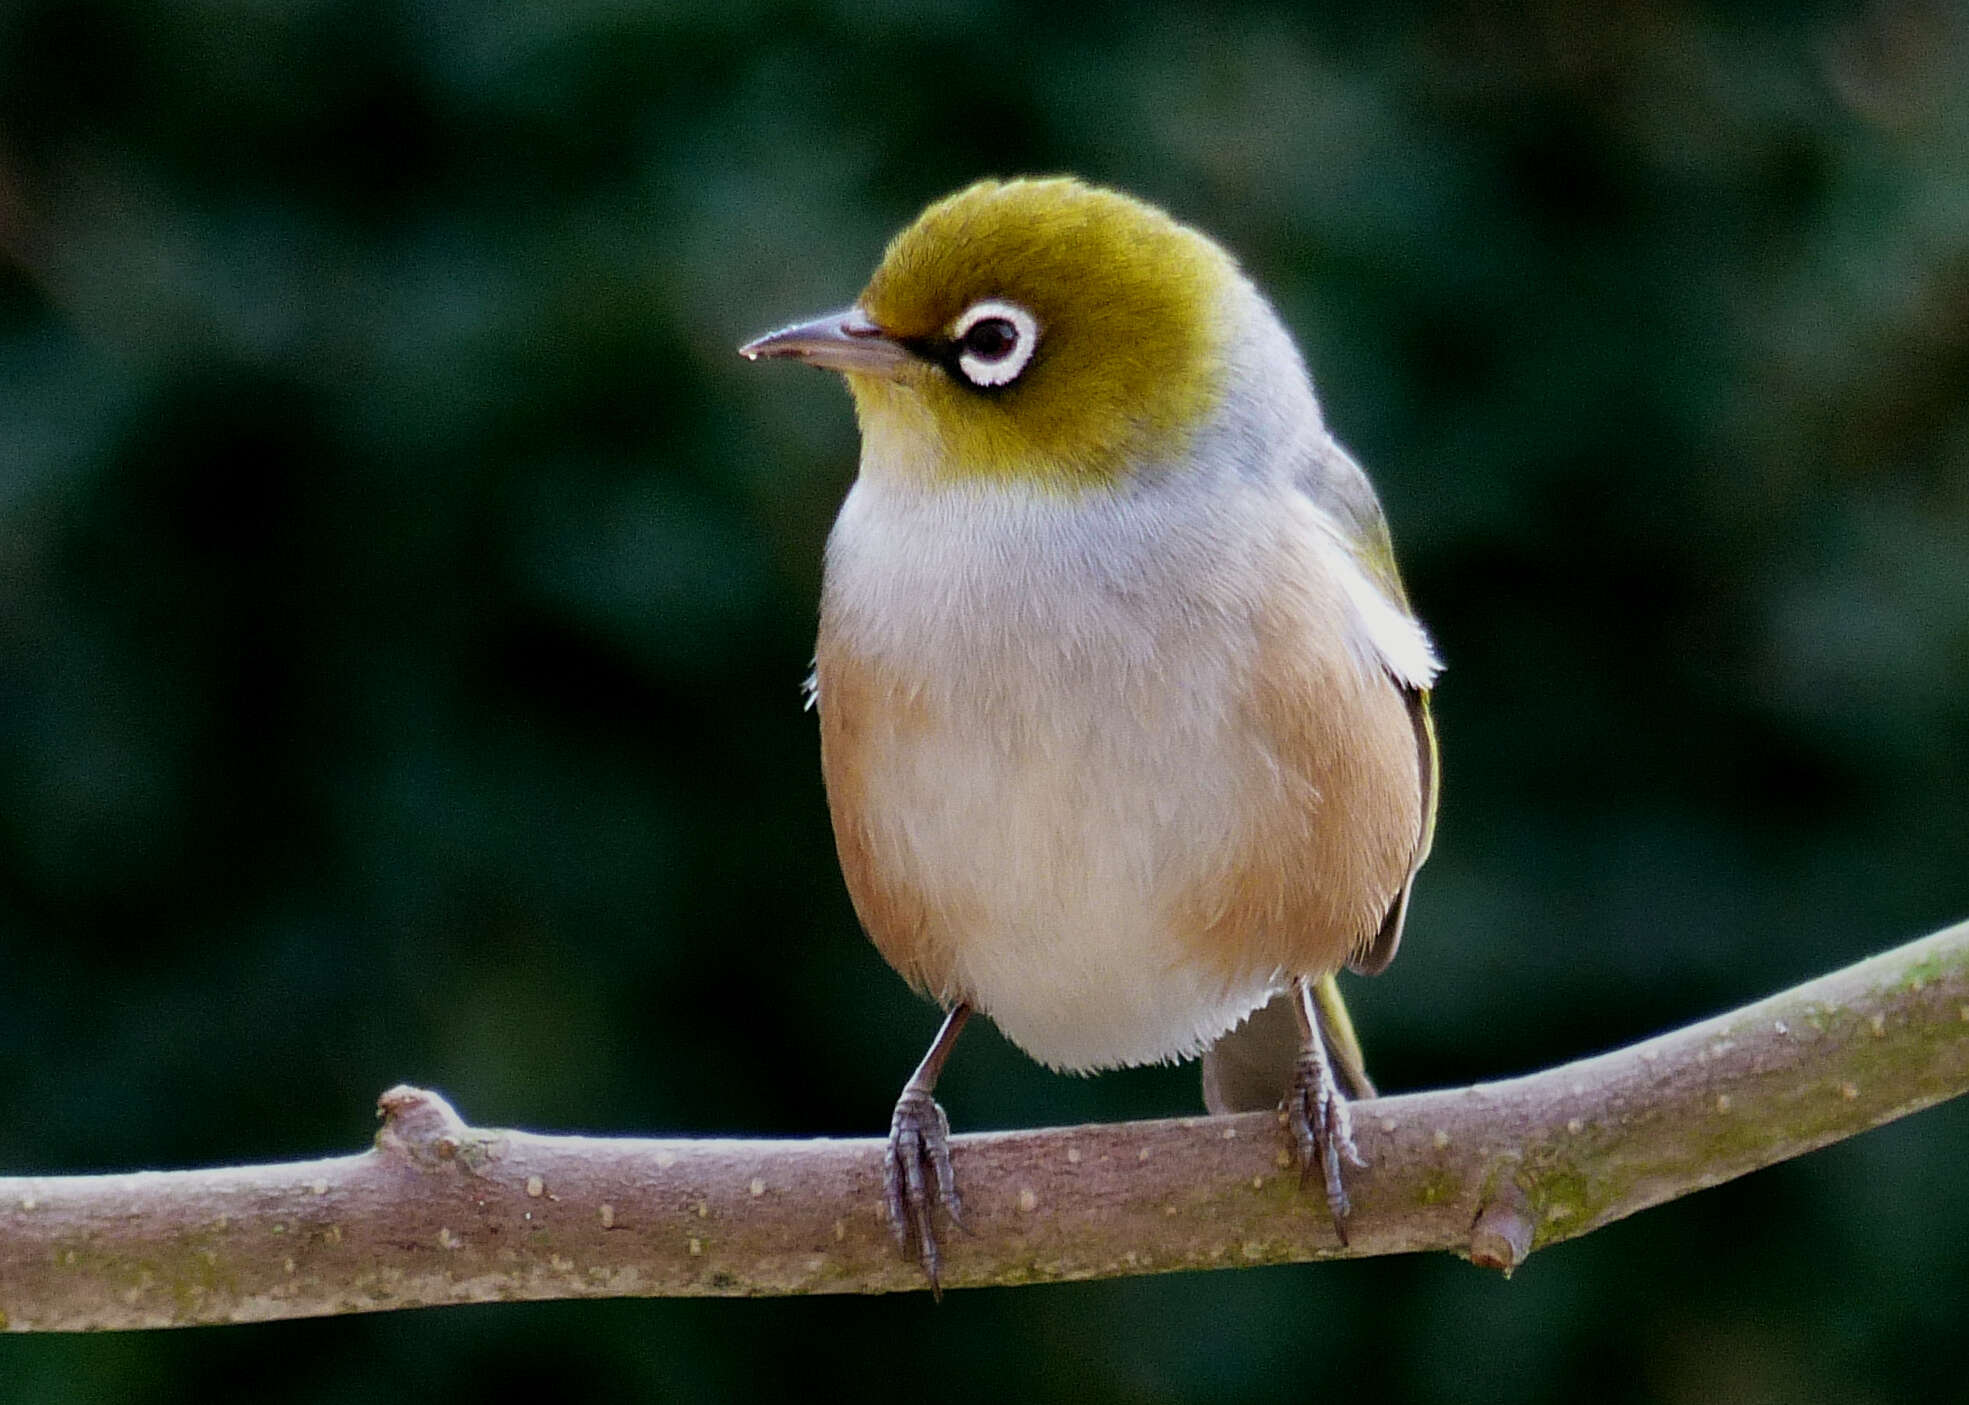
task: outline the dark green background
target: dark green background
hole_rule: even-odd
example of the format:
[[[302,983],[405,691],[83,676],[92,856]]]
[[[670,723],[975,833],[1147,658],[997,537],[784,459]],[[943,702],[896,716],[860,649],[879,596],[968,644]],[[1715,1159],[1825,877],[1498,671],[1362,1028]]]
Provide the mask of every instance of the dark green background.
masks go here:
[[[358,1148],[376,1092],[401,1079],[440,1087],[483,1124],[674,1133],[875,1133],[934,1022],[859,936],[833,863],[810,717],[800,711],[823,537],[856,455],[849,403],[830,377],[738,361],[743,337],[850,298],[893,231],[929,199],[982,174],[1069,170],[1144,194],[1221,237],[1270,292],[1309,353],[1331,420],[1382,485],[1416,601],[1442,643],[1446,808],[1399,963],[1352,990],[1378,1075],[1393,1090],[1503,1075],[1594,1051],[1758,996],[1963,916],[1969,889],[1969,15],[1920,2],[1739,11],[1672,6],[1388,7],[1370,21],[1247,3],[1199,15],[1104,5],[39,0],[0,7],[0,1173],[177,1166]],[[1539,1255],[1509,1284],[1447,1256],[874,1301],[556,1303],[90,1339],[0,1339],[0,1399],[28,1401],[803,1397],[831,1380],[892,1400],[1961,1400],[1969,1374],[1969,1106],[1954,1105]],[[1194,1069],[1058,1079],[982,1031],[961,1048],[944,1089],[960,1129],[1194,1110]]]

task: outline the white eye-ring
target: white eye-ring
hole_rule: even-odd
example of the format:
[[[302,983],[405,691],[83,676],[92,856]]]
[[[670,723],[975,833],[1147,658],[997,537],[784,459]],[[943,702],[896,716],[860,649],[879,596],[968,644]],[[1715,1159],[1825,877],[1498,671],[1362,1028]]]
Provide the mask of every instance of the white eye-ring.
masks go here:
[[[967,380],[979,387],[1001,387],[1015,380],[1027,367],[1036,349],[1040,328],[1031,313],[1014,303],[987,299],[970,306],[951,327],[951,338],[957,350],[957,366]]]

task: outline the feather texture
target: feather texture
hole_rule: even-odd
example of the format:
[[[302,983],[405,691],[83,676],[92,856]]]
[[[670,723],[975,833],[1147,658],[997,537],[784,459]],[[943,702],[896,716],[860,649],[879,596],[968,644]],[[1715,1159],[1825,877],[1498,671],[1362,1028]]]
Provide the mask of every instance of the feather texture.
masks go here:
[[[830,535],[815,674],[829,802],[848,888],[872,940],[902,975],[941,1002],[974,1004],[1039,1061],[1076,1072],[1197,1055],[1291,981],[1391,957],[1413,871],[1426,847],[1436,779],[1423,699],[1439,665],[1402,592],[1379,507],[1363,473],[1327,433],[1299,355],[1269,306],[1216,245],[1136,201],[1069,182],[984,183],[936,206],[896,240],[860,304],[874,328],[924,350],[924,361],[893,374],[848,370],[864,437],[861,472]],[[1039,345],[1024,375],[986,393],[944,374],[931,343],[977,297],[1008,299],[1037,317]]]

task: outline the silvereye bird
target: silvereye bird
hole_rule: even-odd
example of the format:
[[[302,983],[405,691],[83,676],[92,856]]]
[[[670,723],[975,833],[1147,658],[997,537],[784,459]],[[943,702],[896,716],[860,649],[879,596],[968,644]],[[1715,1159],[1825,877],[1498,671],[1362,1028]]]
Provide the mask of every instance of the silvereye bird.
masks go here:
[[[1397,950],[1413,877],[1431,845],[1438,767],[1427,698],[1440,664],[1401,587],[1384,516],[1364,472],[1328,432],[1301,357],[1272,308],[1220,245],[1139,200],[1071,179],[984,181],[935,203],[895,239],[855,305],[750,342],[745,357],[791,357],[844,374],[861,428],[860,469],[828,540],[813,686],[833,833],[857,915],[887,961],[949,1013],[894,1109],[887,1160],[887,1208],[899,1242],[939,1284],[933,1202],[957,1220],[961,1209],[934,1084],[967,1016],[979,1010],[1040,1063],[1073,1073],[1204,1056],[1206,1099],[1214,1112],[1283,1104],[1304,1180],[1317,1166],[1341,1238],[1348,1207],[1340,1160],[1359,1163],[1335,1063],[1359,1095],[1370,1093],[1333,973],[1381,971]]]

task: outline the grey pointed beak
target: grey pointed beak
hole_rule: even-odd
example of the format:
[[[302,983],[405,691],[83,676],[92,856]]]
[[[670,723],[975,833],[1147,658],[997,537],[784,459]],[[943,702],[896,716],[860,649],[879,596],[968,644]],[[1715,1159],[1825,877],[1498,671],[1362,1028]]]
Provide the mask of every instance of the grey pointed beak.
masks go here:
[[[819,367],[845,372],[897,378],[916,362],[912,352],[883,332],[859,307],[852,307],[811,320],[786,327],[753,340],[738,349],[749,361],[765,358],[794,358]]]

